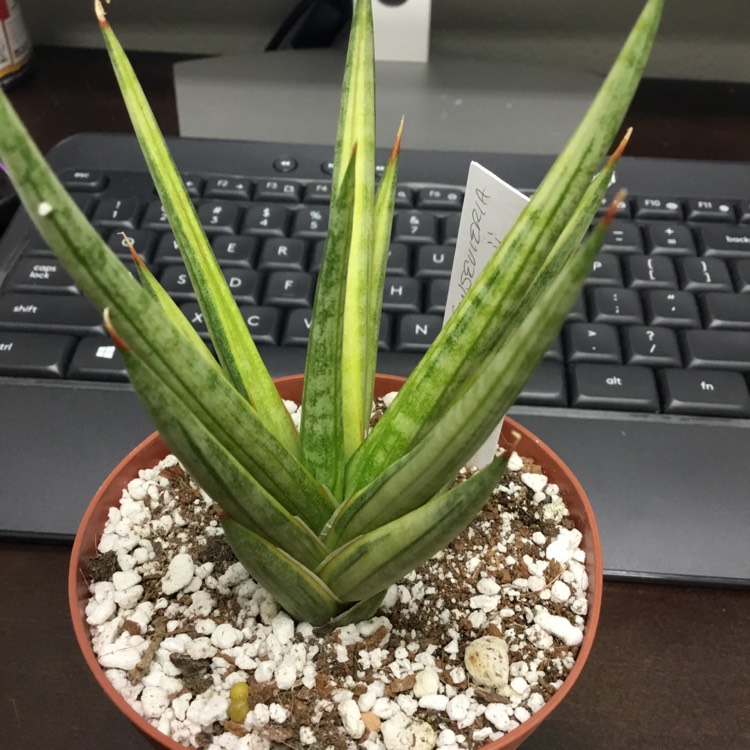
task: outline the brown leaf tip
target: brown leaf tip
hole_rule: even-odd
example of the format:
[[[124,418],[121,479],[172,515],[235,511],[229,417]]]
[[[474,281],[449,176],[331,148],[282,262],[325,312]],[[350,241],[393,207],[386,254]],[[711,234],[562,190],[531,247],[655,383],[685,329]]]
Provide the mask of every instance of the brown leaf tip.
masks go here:
[[[606,212],[603,216],[601,221],[606,226],[610,225],[616,216],[620,204],[623,203],[627,195],[627,189],[621,188],[616,194],[613,200],[610,204]]]
[[[129,351],[129,347],[117,333],[112,324],[110,314],[109,308],[105,308],[103,312],[103,317],[104,327],[115,345],[119,350],[125,352]]]
[[[137,266],[146,268],[146,264],[136,250],[134,246],[130,237],[124,231],[119,233],[123,240],[124,244],[127,246],[133,259]]]
[[[106,13],[102,4],[100,0],[95,0],[94,5],[95,12],[96,16],[101,28],[104,29],[109,28],[109,24],[106,18]],[[106,0],[107,4],[111,0]]]
[[[394,145],[390,155],[390,162],[393,163],[396,161],[400,152],[405,119],[405,116],[402,116],[399,127],[397,133]]]

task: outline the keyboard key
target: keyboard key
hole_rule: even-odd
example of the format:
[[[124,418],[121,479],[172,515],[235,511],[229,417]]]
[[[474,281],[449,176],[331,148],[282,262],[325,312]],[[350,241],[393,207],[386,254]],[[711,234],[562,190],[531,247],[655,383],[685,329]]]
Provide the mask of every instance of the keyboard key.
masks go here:
[[[209,198],[223,198],[241,200],[249,200],[251,196],[252,184],[251,180],[244,178],[225,176],[221,176],[207,179],[205,183],[204,192],[204,197]]]
[[[460,214],[449,214],[444,220],[444,244],[449,245],[455,245],[457,242],[458,233],[460,224]]]
[[[254,304],[258,304],[260,296],[260,275],[255,271],[247,268],[231,267],[229,268],[223,268],[222,271],[233,297],[239,303]]]
[[[620,363],[622,358],[618,333],[614,326],[600,324],[575,323],[565,326],[564,339],[568,362],[587,362]]]
[[[632,324],[638,324],[643,322],[643,314],[640,297],[637,291],[628,289],[609,288],[602,287],[589,290],[589,302],[591,313],[591,321],[599,323],[609,323],[617,325]]]
[[[265,240],[260,252],[257,268],[263,271],[278,270],[305,271],[308,263],[308,244],[299,239],[290,239],[270,238]]]
[[[35,333],[0,332],[0,376],[10,376],[51,378],[62,378],[77,338],[72,336]]]
[[[623,286],[623,278],[619,258],[614,254],[604,252],[600,252],[596,259],[593,261],[592,270],[586,281],[586,286]],[[638,258],[641,256],[632,256]]]
[[[291,216],[290,209],[279,205],[267,204],[253,206],[247,211],[242,229],[242,234],[247,234],[266,237],[275,236],[282,237],[286,236]]]
[[[705,368],[721,370],[731,370],[737,372],[750,373],[750,333],[738,331],[688,330],[681,333],[686,364],[690,368]]]
[[[58,260],[44,260],[29,258],[21,258],[7,278],[6,288],[11,291],[25,291],[64,294],[77,294],[78,290],[72,278]]]
[[[227,201],[212,201],[202,203],[198,208],[198,217],[202,227],[208,233],[217,233],[236,234],[238,224],[241,212],[239,206]]]
[[[304,197],[306,203],[322,204],[326,204],[330,203],[331,195],[331,183],[326,181],[317,181],[319,182],[310,183],[305,186]]]
[[[573,322],[585,322],[588,320],[586,310],[586,304],[583,295],[578,295],[566,317],[566,322],[572,323]]]
[[[418,209],[442,210],[453,210],[460,211],[463,203],[463,195],[462,191],[451,188],[422,188],[417,193],[417,202],[416,204]]]
[[[578,364],[571,367],[571,405],[580,408],[591,408],[651,412],[658,412],[659,404],[654,374],[650,368],[610,364]]]
[[[681,288],[694,293],[703,292],[732,292],[733,288],[731,277],[724,261],[716,258],[680,258],[675,261]]]
[[[600,249],[603,252],[609,252],[618,254],[641,253],[644,251],[643,239],[639,228],[636,224],[626,221],[614,220],[605,236],[603,243]]]
[[[742,293],[750,293],[750,258],[734,261],[729,261],[735,284],[735,291]]]
[[[683,363],[677,338],[675,331],[668,328],[653,326],[628,326],[623,329],[623,350],[625,363],[631,365],[645,365],[653,368],[662,367],[681,367]]]
[[[197,299],[185,266],[177,265],[165,266],[159,277],[159,282],[164,289],[174,301],[191,300]]]
[[[105,189],[109,181],[108,176],[103,172],[99,170],[86,170],[66,169],[60,175],[60,182],[67,188],[73,190],[99,192]]]
[[[421,313],[421,294],[422,290],[420,282],[414,278],[386,277],[385,282],[382,308],[384,312],[393,313]]]
[[[328,231],[329,212],[328,208],[321,207],[307,208],[302,208],[295,213],[293,225],[292,234],[295,237],[307,239],[325,239]]]
[[[411,244],[438,244],[439,240],[438,233],[438,222],[435,216],[426,212],[411,211],[409,212],[397,212],[394,223],[393,241]]]
[[[396,330],[395,351],[416,352],[425,352],[435,339],[442,326],[442,317],[438,315],[414,314],[407,314],[399,317]]]
[[[244,318],[253,339],[257,343],[271,344],[275,345],[279,343],[279,339],[282,319],[282,312],[275,307],[261,306],[240,306],[240,310]]]
[[[646,322],[653,326],[665,326],[675,328],[701,328],[701,318],[694,294],[682,291],[651,290],[644,292],[644,306],[646,314]]]
[[[280,173],[289,173],[295,171],[298,166],[298,161],[293,157],[284,156],[278,157],[273,161],[273,168]],[[330,164],[330,175],[333,171],[333,167],[332,163],[325,162],[326,165]]]
[[[67,378],[72,379],[127,382],[128,377],[122,356],[108,336],[90,336],[82,339],[78,345],[69,366]]]
[[[618,203],[615,215],[615,219],[627,219],[631,218],[631,213],[629,201],[627,198]],[[613,199],[615,195],[610,194],[601,199],[600,205],[596,214],[598,218],[608,212]]]
[[[659,197],[642,196],[634,198],[634,214],[636,219],[645,219],[674,220],[681,221],[683,218],[683,214],[681,202],[675,199],[666,197]]]
[[[419,278],[437,278],[439,277],[450,278],[455,250],[456,248],[436,245],[425,245],[418,248],[416,253],[415,276]]]
[[[77,295],[62,296],[25,293],[11,293],[0,297],[0,330],[8,330],[47,333],[60,333],[84,335],[92,333],[104,333],[101,314],[87,299]]]
[[[92,222],[95,226],[128,229],[135,229],[138,224],[138,218],[140,211],[140,203],[133,198],[107,198],[100,201],[95,210],[92,217]]]
[[[567,406],[567,393],[565,373],[563,365],[553,361],[542,361],[527,381],[516,399],[517,404],[526,405]]]
[[[182,175],[183,179],[183,183],[188,194],[192,198],[198,198],[202,196],[204,184],[204,180],[198,176],[186,174]]]
[[[163,204],[159,201],[153,201],[148,204],[140,224],[141,228],[146,229],[150,229],[160,231],[170,231],[170,226],[167,215],[164,209]]]
[[[395,208],[412,208],[414,204],[413,191],[409,188],[399,185],[397,188],[395,196]]]
[[[648,253],[652,255],[682,256],[689,255],[695,255],[697,252],[694,238],[690,229],[684,225],[659,222],[646,225],[645,230],[646,244]]]
[[[387,260],[386,273],[389,276],[409,276],[411,273],[412,257],[413,248],[401,243],[391,243]]]
[[[196,331],[204,340],[209,340],[209,335],[208,330],[201,308],[197,302],[186,302],[179,305],[180,309]]]
[[[432,314],[444,315],[447,301],[449,283],[449,279],[441,278],[429,280],[426,285],[425,312]]]
[[[704,315],[705,327],[711,329],[724,329],[742,331],[750,331],[750,295],[715,293],[708,293],[702,296],[701,303]],[[750,334],[746,337],[750,340]]]
[[[163,235],[158,242],[157,248],[154,257],[154,263],[161,265],[173,263],[182,263],[183,259],[173,234],[170,232]]]
[[[666,413],[705,416],[736,417],[750,417],[750,397],[747,384],[743,376],[735,372],[723,372],[712,370],[693,370],[668,369],[660,371],[660,378],[664,400],[664,409]]]
[[[290,310],[287,316],[286,323],[282,339],[282,345],[297,346],[306,346],[308,343],[310,330],[312,319],[312,311],[308,309],[299,308]]]
[[[750,200],[744,200],[739,203],[739,221],[742,223],[750,223]]]
[[[731,258],[741,259],[750,257],[750,227],[726,225],[703,226],[697,230],[701,248],[701,254],[708,257]]]
[[[289,180],[271,180],[262,180],[257,183],[254,198],[258,201],[269,201],[291,203],[298,203],[301,201],[302,189],[302,184]]]
[[[111,233],[107,240],[107,244],[121,259],[130,260],[132,256],[129,247],[128,242],[134,247],[136,251],[146,263],[150,263],[153,257],[156,240],[156,234],[150,230],[141,230],[135,229],[124,232],[115,231]],[[127,236],[127,241],[123,235]]]
[[[718,222],[725,223],[735,221],[735,215],[733,203],[727,200],[705,199],[689,199],[687,202],[687,220],[699,222]]]
[[[275,271],[269,274],[262,303],[266,306],[289,307],[312,307],[314,292],[314,284],[312,274],[296,271]]]
[[[553,361],[562,362],[564,361],[563,347],[562,340],[562,336],[558,334],[552,341],[543,356],[544,359]]]
[[[213,252],[220,266],[254,267],[258,253],[258,240],[252,237],[225,235],[217,235],[211,241]]]
[[[627,287],[633,289],[678,289],[678,280],[672,259],[667,257],[634,255],[623,258],[623,262]]]

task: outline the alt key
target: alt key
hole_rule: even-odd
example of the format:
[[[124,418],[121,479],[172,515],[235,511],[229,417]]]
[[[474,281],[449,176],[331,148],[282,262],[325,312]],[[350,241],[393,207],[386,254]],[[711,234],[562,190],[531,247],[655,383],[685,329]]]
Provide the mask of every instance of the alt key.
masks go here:
[[[581,364],[571,366],[571,402],[572,407],[648,412],[656,412],[660,409],[654,373],[649,368],[602,364]]]

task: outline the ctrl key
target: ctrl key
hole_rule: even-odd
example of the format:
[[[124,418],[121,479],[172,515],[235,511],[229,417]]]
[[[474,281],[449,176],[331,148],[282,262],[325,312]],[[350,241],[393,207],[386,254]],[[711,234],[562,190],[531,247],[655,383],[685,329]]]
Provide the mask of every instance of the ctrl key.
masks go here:
[[[675,369],[664,369],[660,374],[666,413],[705,416],[732,417],[750,417],[750,394],[744,377],[739,373],[696,368],[687,370]]]
[[[73,336],[49,334],[41,334],[14,332],[0,332],[0,376],[64,378],[66,368],[77,339]]]

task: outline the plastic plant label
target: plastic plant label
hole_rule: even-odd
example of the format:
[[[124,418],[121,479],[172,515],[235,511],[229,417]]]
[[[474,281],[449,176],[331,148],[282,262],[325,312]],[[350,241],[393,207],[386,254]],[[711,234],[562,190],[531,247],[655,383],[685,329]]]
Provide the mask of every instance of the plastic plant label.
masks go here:
[[[528,198],[475,161],[470,166],[451,275],[444,319],[445,323],[466,294],[528,202]],[[502,425],[502,420],[497,428],[475,455],[472,462],[480,469],[493,459]]]

